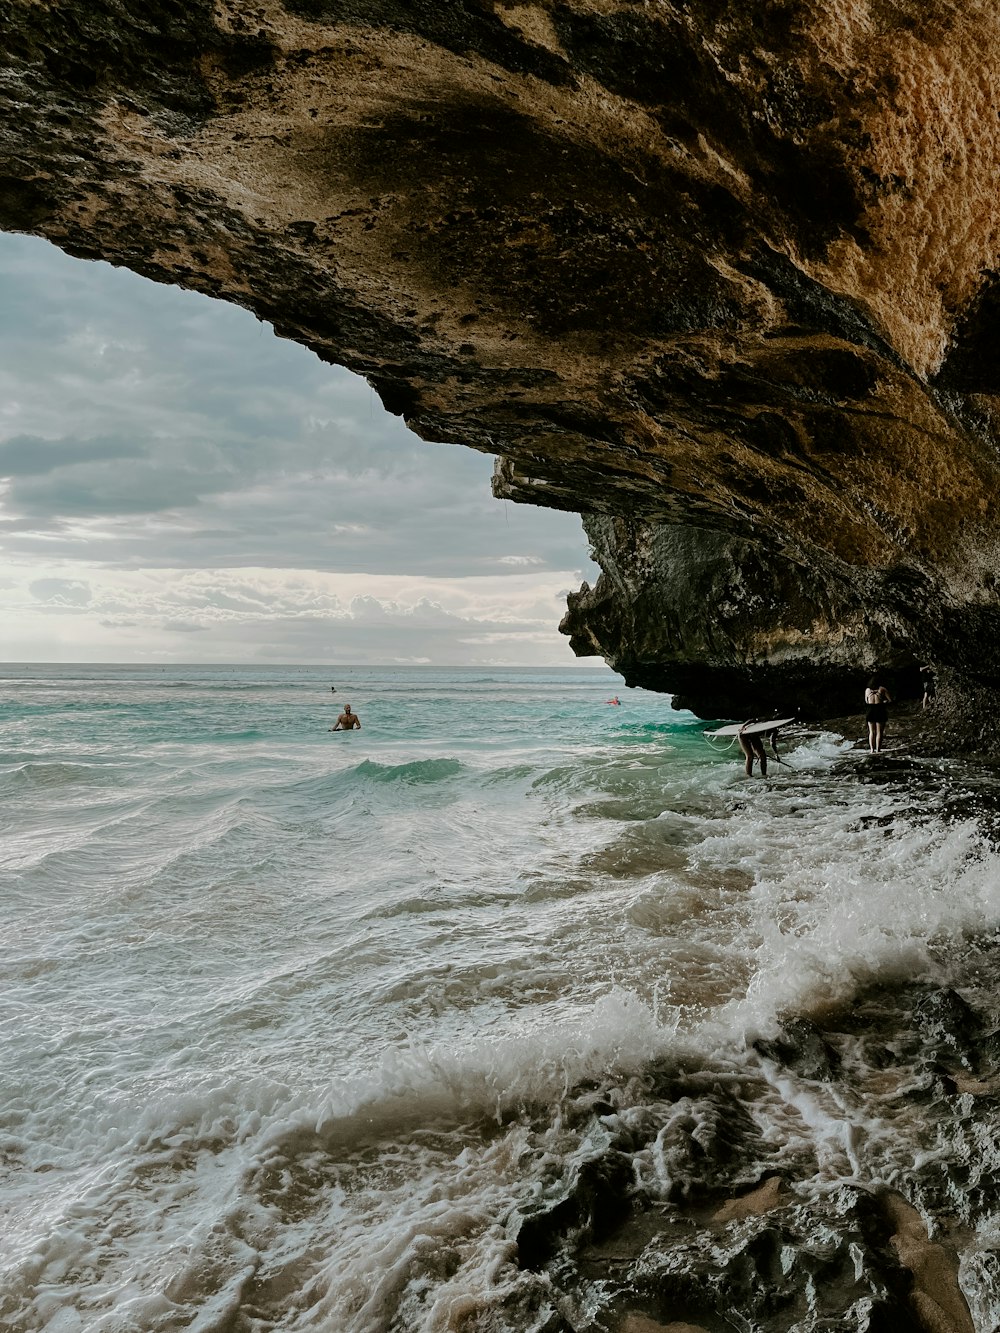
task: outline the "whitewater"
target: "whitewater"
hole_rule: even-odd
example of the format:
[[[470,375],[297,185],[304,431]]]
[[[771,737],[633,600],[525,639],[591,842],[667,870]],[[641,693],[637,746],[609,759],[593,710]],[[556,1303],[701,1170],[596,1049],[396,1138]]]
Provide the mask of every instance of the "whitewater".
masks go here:
[[[699,720],[604,670],[10,665],[0,668],[0,792],[3,801],[0,1165],[0,1317],[12,1330],[397,1333],[618,1329],[625,1286],[598,1250],[584,1258],[551,1205],[609,1143],[623,1163],[622,1192],[639,1191],[669,1222],[697,1196],[690,1147],[724,1103],[748,1123],[744,1146],[710,1174],[734,1196],[776,1171],[801,1210],[831,1208],[846,1190],[908,1189],[925,1214],[953,1218],[964,1294],[981,1329],[1000,1323],[1000,1209],[978,1178],[1000,1166],[994,1132],[966,1085],[921,1082],[909,996],[956,991],[994,1028],[1000,862],[983,811],[996,805],[992,778],[942,760],[868,766],[853,737],[793,726],[767,779],[745,777],[736,751],[711,748]],[[790,1024],[831,1025],[850,1086],[774,1056]],[[528,1264],[524,1218],[553,1217],[556,1233]],[[330,733],[345,701],[361,716],[361,731]],[[637,1310],[666,1319],[630,1277]]]

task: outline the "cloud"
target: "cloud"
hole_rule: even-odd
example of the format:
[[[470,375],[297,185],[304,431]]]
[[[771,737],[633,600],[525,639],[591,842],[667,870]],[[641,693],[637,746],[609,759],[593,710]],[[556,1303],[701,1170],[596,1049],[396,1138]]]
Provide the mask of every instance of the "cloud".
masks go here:
[[[86,606],[91,600],[92,594],[88,583],[74,580],[55,578],[43,578],[32,581],[28,586],[30,593],[39,601],[77,607]]]
[[[43,656],[55,623],[41,611],[87,611],[72,621],[78,655],[171,653],[176,634],[199,638],[199,653],[274,650],[276,661],[340,651],[447,660],[448,646],[464,661],[470,619],[499,634],[510,620],[549,632],[547,652],[557,660],[573,660],[555,630],[561,611],[553,591],[595,575],[577,516],[496,501],[490,493],[491,459],[470,449],[422,442],[383,410],[368,384],[274,334],[245,311],[98,264],[74,260],[36,238],[0,235],[0,404],[0,542],[6,565],[18,571],[0,606],[23,617],[36,606],[34,628],[19,637],[28,656]],[[64,636],[49,651],[69,651]]]
[[[90,463],[136,457],[137,451],[135,444],[120,440],[102,439],[83,441],[74,438],[55,440],[29,435],[15,435],[0,441],[0,477],[10,478],[44,475],[66,467],[79,467]]]
[[[15,569],[10,589],[0,589],[0,611],[9,626],[7,651],[14,660],[81,660],[77,646],[66,637],[66,615],[74,614],[73,631],[86,634],[92,659],[109,661],[190,660],[233,662],[252,658],[277,662],[376,663],[414,659],[437,664],[570,664],[574,661],[556,627],[558,618],[545,571],[450,580],[410,576],[335,574],[306,570],[91,570],[85,581],[72,568],[53,569],[38,579],[27,566]],[[60,612],[58,626],[52,622],[52,611]]]
[[[356,624],[384,625],[388,622],[406,620],[408,627],[419,626],[423,628],[452,626],[462,618],[446,611],[441,605],[422,596],[414,605],[405,606],[393,601],[383,601],[371,595],[352,598],[348,613],[350,620]]]

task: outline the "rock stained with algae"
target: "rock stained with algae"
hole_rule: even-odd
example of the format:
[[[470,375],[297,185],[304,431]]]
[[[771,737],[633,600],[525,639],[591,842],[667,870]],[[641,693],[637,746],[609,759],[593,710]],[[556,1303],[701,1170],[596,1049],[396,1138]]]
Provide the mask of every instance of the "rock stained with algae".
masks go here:
[[[583,513],[605,578],[574,597],[564,626],[578,652],[601,652],[633,682],[676,691],[697,710],[854,696],[859,673],[878,663],[906,670],[928,655],[957,678],[995,690],[1000,552],[997,533],[1000,282],[1000,126],[992,97],[1000,74],[1000,17],[992,6],[940,0],[543,0],[223,0],[151,1],[139,10],[104,0],[1,0],[0,227],[44,235],[67,250],[240,303],[327,359],[368,376],[387,406],[424,436],[497,454],[497,494]]]

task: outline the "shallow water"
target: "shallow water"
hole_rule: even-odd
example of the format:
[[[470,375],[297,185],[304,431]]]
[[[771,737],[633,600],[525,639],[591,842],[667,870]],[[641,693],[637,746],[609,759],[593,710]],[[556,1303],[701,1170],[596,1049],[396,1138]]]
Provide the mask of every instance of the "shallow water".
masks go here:
[[[613,1284],[565,1261],[529,1270],[516,1242],[520,1220],[556,1196],[574,1171],[630,1128],[632,1187],[665,1207],[686,1196],[684,1144],[706,1117],[699,1078],[748,1110],[758,1146],[714,1183],[737,1191],[777,1168],[810,1205],[846,1183],[898,1188],[965,1125],[951,1158],[987,1160],[993,1140],[974,1117],[952,1123],[902,1093],[915,1076],[902,1009],[895,1069],[869,1070],[860,1034],[838,1028],[848,1083],[799,1076],[760,1053],[790,1019],[818,1022],[909,986],[958,986],[986,1014],[994,997],[992,949],[1000,919],[1000,862],[975,815],[954,818],[960,769],[921,762],[875,773],[841,737],[797,728],[788,737],[786,764],[748,782],[733,751],[711,750],[696,719],[602,671],[114,667],[3,667],[0,682],[0,792],[5,806],[2,1031],[6,1095],[0,1113],[0,1317],[22,1330],[485,1330],[613,1327]],[[983,1329],[1000,1321],[993,1271],[994,1206],[965,1182],[946,1206],[972,1232],[962,1241],[964,1288]],[[362,732],[328,732],[344,700],[362,716]],[[665,1076],[688,1083],[665,1097]]]

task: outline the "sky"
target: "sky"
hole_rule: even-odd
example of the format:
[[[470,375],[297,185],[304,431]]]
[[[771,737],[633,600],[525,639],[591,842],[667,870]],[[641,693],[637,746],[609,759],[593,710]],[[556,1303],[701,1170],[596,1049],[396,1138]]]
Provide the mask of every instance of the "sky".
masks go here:
[[[492,458],[460,446],[424,443],[387,412],[364,380],[317,358],[238,307],[158,284],[105,264],[73,259],[37,237],[0,234],[0,661],[205,662],[572,666],[579,663],[557,630],[567,591],[597,577],[579,517],[496,500],[490,493]]]

